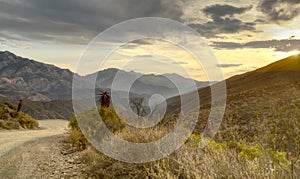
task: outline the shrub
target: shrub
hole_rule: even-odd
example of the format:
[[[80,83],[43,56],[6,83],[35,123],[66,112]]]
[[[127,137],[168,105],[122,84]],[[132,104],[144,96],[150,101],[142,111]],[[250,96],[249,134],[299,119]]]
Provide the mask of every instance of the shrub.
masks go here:
[[[69,122],[68,126],[73,130],[79,130],[79,128],[77,120],[74,116],[73,118],[70,119]]]
[[[8,129],[6,130],[13,129],[17,129],[21,128],[30,129],[34,129],[38,127],[38,122],[30,116],[29,115],[22,112],[17,112],[13,105],[9,103],[3,103],[5,104],[0,104],[0,121],[1,119],[0,125],[0,129]]]
[[[28,129],[33,129],[38,127],[39,126],[38,122],[29,116],[29,115],[22,113],[20,116],[19,114],[18,121],[21,127]]]
[[[20,127],[18,122],[11,121],[1,120],[0,121],[0,129],[5,129],[9,130],[12,129],[19,129]]]
[[[69,140],[72,145],[73,148],[74,146],[77,150],[81,151],[85,149],[86,149],[88,142],[87,140],[80,130],[77,129],[73,129],[70,134],[69,139]]]
[[[99,129],[101,125],[106,125],[108,129],[109,129],[113,132],[115,132],[119,131],[124,128],[125,125],[123,121],[116,115],[115,111],[109,108],[102,108],[98,110],[94,109],[95,110],[87,110],[80,114],[76,117],[71,118],[68,126],[71,128],[71,133],[69,139],[69,140],[72,144],[72,146],[79,150],[84,150],[88,144],[88,142],[80,129],[77,119],[77,118],[80,119],[81,125],[88,126],[86,131],[88,135],[93,135],[98,132]],[[99,115],[100,115],[104,124],[99,120]]]
[[[122,119],[121,120],[115,112],[115,111],[109,108],[101,108],[99,111],[99,113],[106,126],[113,132],[115,132],[124,128],[125,124]]]
[[[273,165],[277,167],[281,165],[283,163],[285,164],[288,163],[290,162],[288,161],[286,156],[288,155],[284,152],[273,151],[270,149],[268,149],[267,152],[271,159]]]
[[[253,159],[258,158],[262,156],[262,154],[261,150],[257,147],[243,147],[240,153],[239,152],[239,157],[244,161],[251,160],[255,160]]]
[[[201,136],[196,134],[192,134],[189,138],[188,143],[189,144],[194,147],[197,147],[199,144],[201,140]]]

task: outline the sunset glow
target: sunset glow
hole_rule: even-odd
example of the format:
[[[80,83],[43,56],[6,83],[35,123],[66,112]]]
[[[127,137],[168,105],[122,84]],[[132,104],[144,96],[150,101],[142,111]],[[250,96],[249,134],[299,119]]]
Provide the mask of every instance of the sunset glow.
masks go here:
[[[186,1],[178,0],[162,3],[151,3],[140,1],[139,7],[150,8],[149,13],[144,13],[125,5],[120,14],[116,13],[114,7],[120,8],[115,1],[106,1],[108,9],[102,6],[102,1],[97,2],[83,3],[65,5],[66,9],[50,9],[44,13],[40,11],[42,3],[29,2],[25,6],[22,2],[8,1],[4,0],[3,4],[0,8],[2,13],[0,17],[1,28],[0,33],[0,51],[8,50],[18,55],[65,68],[75,71],[79,59],[91,40],[103,31],[116,24],[134,18],[148,16],[168,18],[182,23],[190,27],[201,35],[205,41],[210,46],[216,57],[220,62],[225,78],[252,70],[300,52],[300,15],[299,5],[296,1],[268,3],[267,0],[259,1],[245,0],[247,1],[234,0],[226,1],[222,0],[208,1]],[[145,43],[125,49],[120,49],[112,54],[114,58],[125,62],[135,56],[139,57],[152,53],[155,57],[168,53],[170,58],[183,68],[187,68],[195,79],[204,80],[201,68],[195,64],[193,59],[182,50],[178,50],[178,47],[159,43],[153,44]],[[127,66],[126,70],[138,70],[145,73],[153,72],[157,74],[164,73],[161,68],[145,71],[141,70],[156,64],[150,65],[148,60],[148,66],[138,65],[131,69]],[[114,60],[104,65],[108,68],[120,68],[120,61]],[[76,16],[81,17],[81,12],[87,16],[88,21],[77,20]],[[88,68],[80,70],[81,75],[92,73]],[[177,72],[170,61],[168,66],[168,72],[172,71]],[[61,7],[60,2],[48,2],[55,7]],[[160,63],[164,62],[163,58],[152,58]],[[105,44],[98,51],[107,51]],[[155,5],[163,5],[158,11]],[[124,0],[124,4],[130,4],[129,0]],[[94,7],[99,7],[98,11],[94,11]],[[12,10],[8,12],[4,7]],[[73,15],[66,15],[66,11]],[[90,14],[86,12],[96,12]],[[46,12],[55,12],[49,14]]]

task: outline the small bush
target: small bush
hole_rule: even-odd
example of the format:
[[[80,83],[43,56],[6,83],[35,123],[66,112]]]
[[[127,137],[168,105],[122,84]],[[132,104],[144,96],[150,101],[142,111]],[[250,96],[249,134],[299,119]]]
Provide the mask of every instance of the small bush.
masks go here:
[[[37,121],[30,116],[22,112],[17,112],[13,105],[9,103],[3,103],[5,104],[0,104],[0,129],[8,129],[6,130],[14,129],[18,129],[22,128],[29,129],[33,129],[38,128],[39,125]]]
[[[262,154],[261,150],[257,147],[244,147],[239,154],[239,156],[242,160],[246,161],[249,160],[255,160],[253,159],[258,158],[262,156]]]
[[[71,133],[69,139],[70,143],[71,141],[72,146],[79,150],[84,150],[88,144],[88,142],[86,139],[79,126],[77,119],[78,117],[80,120],[80,124],[85,126],[89,126],[86,131],[88,135],[92,135],[98,132],[99,129],[101,125],[106,125],[106,126],[111,132],[115,132],[119,131],[124,128],[125,124],[116,114],[115,111],[109,108],[102,108],[98,110],[89,110],[82,113],[76,118],[76,117],[71,118],[68,125],[71,129]],[[100,114],[102,121],[105,123],[103,123],[99,120],[99,116]]]
[[[189,144],[194,147],[200,146],[199,145],[199,144],[201,140],[201,136],[196,134],[192,134],[189,138],[188,143]]]
[[[87,140],[80,130],[77,129],[73,129],[70,134],[69,139],[69,140],[72,145],[73,148],[74,146],[77,150],[81,151],[85,149],[86,149],[88,142]]]
[[[73,118],[70,119],[69,122],[68,126],[73,130],[79,130],[79,128],[77,120],[74,116]]]
[[[125,124],[122,119],[119,118],[115,111],[109,108],[101,108],[99,111],[99,113],[106,126],[113,132],[115,132],[123,129],[125,125]]]
[[[288,161],[286,156],[288,155],[284,152],[273,151],[269,149],[268,148],[267,152],[271,159],[273,165],[277,167],[281,165],[283,163],[285,164],[288,163],[290,162]]]
[[[20,127],[18,122],[11,121],[1,120],[0,121],[0,129],[4,129],[8,130],[15,129],[19,129]]]
[[[19,115],[18,120],[19,123],[22,128],[31,129],[39,128],[38,127],[39,125],[37,121],[30,117],[29,115],[22,113],[23,114]]]
[[[4,105],[9,107],[11,109],[16,110],[16,108],[10,103],[9,102],[5,102]]]

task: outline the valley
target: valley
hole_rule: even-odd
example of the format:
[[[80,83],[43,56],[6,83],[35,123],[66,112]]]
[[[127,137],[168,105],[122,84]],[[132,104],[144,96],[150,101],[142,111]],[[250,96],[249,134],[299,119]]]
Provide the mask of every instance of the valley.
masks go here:
[[[214,138],[204,150],[197,147],[210,112],[210,87],[201,88],[198,92],[201,103],[199,119],[193,134],[180,150],[162,160],[148,164],[138,165],[126,164],[107,157],[97,151],[90,145],[72,118],[71,129],[67,128],[68,120],[39,120],[40,128],[36,130],[0,131],[1,152],[0,164],[11,160],[12,162],[1,171],[3,176],[16,178],[45,176],[52,177],[70,177],[74,176],[98,178],[102,176],[127,176],[128,172],[122,173],[122,171],[134,171],[133,176],[164,176],[166,171],[173,177],[180,175],[191,175],[195,177],[209,177],[212,170],[219,176],[245,177],[249,176],[254,177],[299,176],[300,167],[299,154],[300,92],[300,55],[295,55],[250,72],[232,77],[226,80],[227,88],[227,104],[225,114],[219,130]],[[164,121],[158,126],[159,132],[153,128],[151,132],[152,136],[148,136],[145,130],[137,131],[126,125],[116,129],[118,136],[132,141],[145,142],[146,137],[153,140],[167,132],[176,122],[176,115],[180,110],[180,97],[176,96],[167,100],[168,113]],[[69,119],[73,116],[71,100],[32,101],[28,98],[25,102],[24,111],[39,117],[39,119],[54,118],[64,118]],[[115,119],[113,108],[101,114],[108,114],[110,120],[109,124],[114,127],[119,119]],[[182,168],[180,173],[174,163],[182,163]],[[222,168],[216,167],[218,163],[223,163]],[[262,169],[264,165],[269,165],[269,168]],[[203,157],[196,160],[200,153]],[[61,153],[73,151],[66,155]],[[106,83],[99,81],[100,86]],[[50,159],[43,159],[46,155]],[[199,168],[190,170],[195,166]],[[2,97],[3,102],[7,99]],[[184,95],[189,96],[189,92]],[[38,163],[42,163],[41,167]]]

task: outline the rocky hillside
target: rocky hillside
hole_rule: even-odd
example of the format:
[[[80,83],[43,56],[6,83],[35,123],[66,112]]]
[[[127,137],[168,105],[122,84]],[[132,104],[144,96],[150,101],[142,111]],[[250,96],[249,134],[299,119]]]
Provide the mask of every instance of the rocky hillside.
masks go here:
[[[71,99],[71,86],[73,77],[73,73],[66,69],[61,69],[52,65],[45,64],[17,56],[14,54],[7,51],[3,52],[0,52],[0,80],[1,96],[10,99],[24,98],[35,101],[49,101],[52,99]]]

